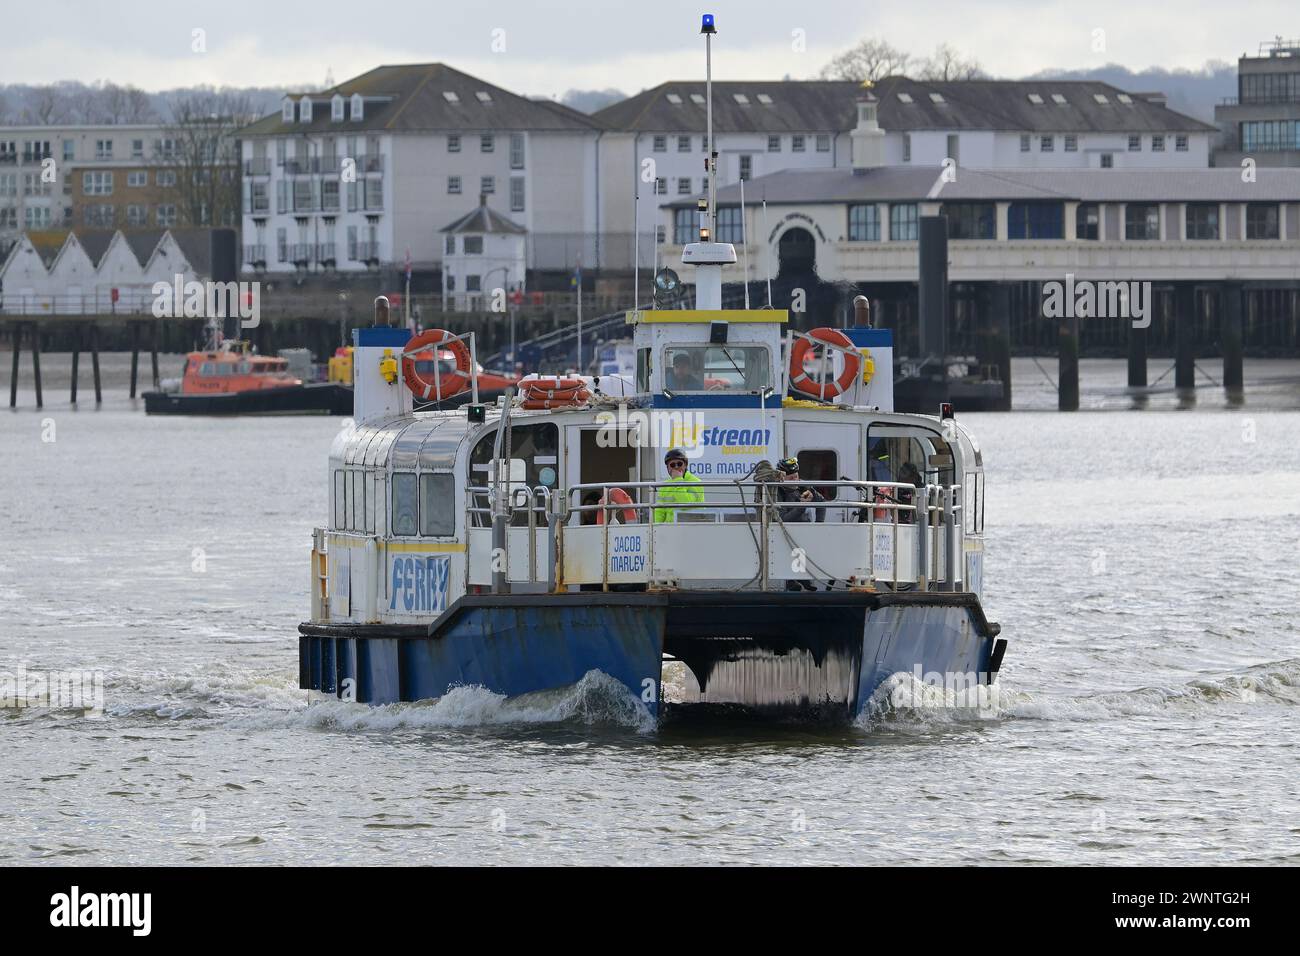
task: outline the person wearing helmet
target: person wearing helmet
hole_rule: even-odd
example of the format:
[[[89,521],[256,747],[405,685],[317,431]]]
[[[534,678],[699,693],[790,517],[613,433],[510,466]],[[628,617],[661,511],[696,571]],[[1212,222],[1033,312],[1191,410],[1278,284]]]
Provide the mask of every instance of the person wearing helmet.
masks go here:
[[[816,489],[798,485],[800,474],[800,467],[797,457],[790,457],[777,462],[776,469],[781,473],[783,485],[779,492],[781,501],[796,503],[781,507],[781,519],[786,522],[824,521],[825,508],[814,509],[811,504],[826,500]]]
[[[703,488],[693,486],[700,484],[700,479],[689,471],[687,459],[683,450],[678,447],[668,450],[664,460],[668,475],[668,486],[658,488],[656,504],[681,505],[700,504],[704,502]],[[674,523],[679,513],[696,510],[668,507],[655,507],[653,514],[654,523]]]

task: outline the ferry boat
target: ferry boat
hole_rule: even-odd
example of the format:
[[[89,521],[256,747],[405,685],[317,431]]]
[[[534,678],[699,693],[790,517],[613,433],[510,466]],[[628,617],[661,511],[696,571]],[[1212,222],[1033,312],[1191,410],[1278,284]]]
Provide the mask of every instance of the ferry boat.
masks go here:
[[[186,414],[199,415],[321,413],[346,415],[352,411],[352,390],[334,383],[306,383],[289,372],[287,359],[256,354],[246,342],[223,340],[215,321],[208,326],[208,340],[204,349],[188,353],[180,379],[174,387],[143,393],[146,414]]]
[[[375,705],[438,698],[459,685],[479,685],[510,698],[571,686],[595,670],[619,682],[653,715],[699,705],[855,719],[880,703],[881,690],[899,673],[946,686],[989,687],[996,679],[1007,644],[983,612],[984,478],[980,446],[947,406],[934,416],[893,412],[893,334],[870,325],[862,297],[852,328],[790,331],[784,310],[722,310],[722,268],[737,261],[733,246],[715,241],[713,189],[701,205],[700,240],[684,247],[683,263],[696,269],[696,309],[629,311],[636,365],[629,395],[592,377],[523,380],[494,403],[479,401],[472,365],[461,361],[449,386],[471,392],[462,409],[416,412],[412,403],[431,387],[413,361],[432,342],[461,354],[472,349],[472,336],[432,330],[424,342],[388,324],[387,301],[377,300],[375,326],[354,330],[355,425],[337,436],[328,456],[330,522],[313,533],[310,619],[299,626],[299,686],[328,696]],[[681,676],[665,694],[665,669]]]

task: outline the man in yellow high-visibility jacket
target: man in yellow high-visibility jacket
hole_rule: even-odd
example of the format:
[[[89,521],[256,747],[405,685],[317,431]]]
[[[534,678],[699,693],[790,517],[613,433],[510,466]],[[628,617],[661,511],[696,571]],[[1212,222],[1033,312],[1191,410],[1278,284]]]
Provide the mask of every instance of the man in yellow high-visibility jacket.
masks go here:
[[[687,460],[684,452],[678,448],[673,448],[664,457],[669,476],[669,487],[659,487],[656,500],[660,504],[702,504],[704,500],[704,493],[702,488],[692,486],[700,484],[700,479],[687,470]],[[667,508],[656,507],[653,514],[654,523],[674,523],[680,513],[697,511],[697,509]]]

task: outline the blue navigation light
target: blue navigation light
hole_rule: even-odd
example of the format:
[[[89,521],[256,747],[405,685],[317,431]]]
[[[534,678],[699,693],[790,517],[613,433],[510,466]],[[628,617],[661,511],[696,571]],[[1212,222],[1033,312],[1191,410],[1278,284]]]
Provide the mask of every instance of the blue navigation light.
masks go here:
[[[703,14],[702,19],[702,24],[700,33],[705,34],[714,34],[717,32],[714,24],[714,15],[710,14]]]

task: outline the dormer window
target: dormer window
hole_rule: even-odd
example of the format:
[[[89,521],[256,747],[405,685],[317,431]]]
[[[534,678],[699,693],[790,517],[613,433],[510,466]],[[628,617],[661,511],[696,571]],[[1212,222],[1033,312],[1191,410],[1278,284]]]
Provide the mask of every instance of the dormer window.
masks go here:
[[[1066,105],[1067,101],[1064,95],[1059,93],[1052,93],[1051,97],[1054,103],[1058,105]]]
[[[1116,96],[1120,103],[1127,105],[1131,105],[1133,101],[1130,95],[1123,93],[1121,93]]]
[[[697,105],[705,105],[705,99],[703,95],[699,93],[691,93],[690,96],[692,102]]]
[[[670,104],[677,105],[682,105],[683,101],[680,95],[675,93],[669,93],[665,95],[667,100]]]
[[[352,96],[351,103],[351,118],[354,122],[364,119],[364,99],[358,92]]]
[[[336,94],[331,101],[331,122],[342,122],[345,118],[345,106],[343,96]]]
[[[897,94],[899,101],[905,104],[909,104],[913,103],[913,98],[909,93],[901,92]]]
[[[1108,98],[1104,94],[1098,93],[1094,93],[1093,96],[1095,102],[1101,105],[1106,105],[1109,103]]]
[[[454,91],[448,90],[444,90],[442,94],[445,100],[449,103],[459,103],[459,95]]]
[[[749,105],[749,100],[746,94],[740,93],[734,93],[733,98],[736,103],[743,106]]]
[[[286,123],[292,123],[294,120],[294,101],[286,96],[282,102],[282,121]]]
[[[1043,105],[1044,101],[1041,95],[1037,93],[1028,93],[1027,97],[1030,103],[1034,105]]]
[[[492,101],[489,93],[485,91],[476,91],[476,97],[480,103],[488,104]]]
[[[757,98],[760,104],[769,106],[774,104],[771,96],[765,93],[757,93]]]
[[[299,118],[301,123],[308,123],[312,122],[312,101],[310,97],[304,96],[299,100]]]
[[[944,97],[940,93],[934,92],[929,93],[929,97],[933,103],[937,104],[941,104],[945,102]]]

